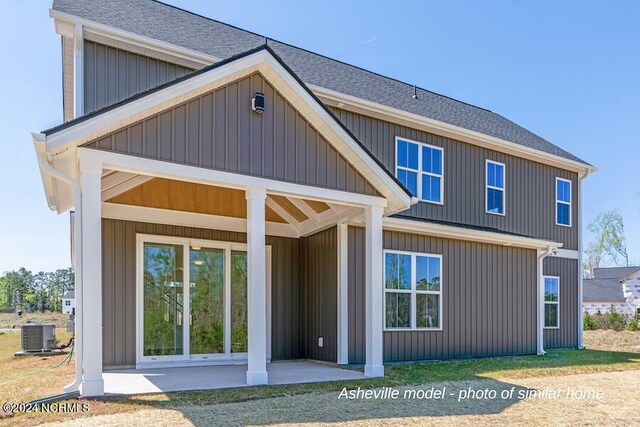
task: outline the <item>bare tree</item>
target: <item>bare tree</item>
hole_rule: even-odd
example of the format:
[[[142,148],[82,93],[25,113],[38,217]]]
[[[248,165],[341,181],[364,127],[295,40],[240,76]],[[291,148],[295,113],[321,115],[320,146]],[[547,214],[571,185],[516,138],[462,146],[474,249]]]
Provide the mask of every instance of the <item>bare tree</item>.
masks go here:
[[[595,234],[594,239],[589,243],[584,251],[583,266],[583,277],[593,277],[593,269],[612,264],[618,264],[621,258],[624,264],[628,266],[629,262],[624,231],[624,226],[622,216],[620,210],[616,209],[600,213],[594,221],[587,226],[587,230]]]

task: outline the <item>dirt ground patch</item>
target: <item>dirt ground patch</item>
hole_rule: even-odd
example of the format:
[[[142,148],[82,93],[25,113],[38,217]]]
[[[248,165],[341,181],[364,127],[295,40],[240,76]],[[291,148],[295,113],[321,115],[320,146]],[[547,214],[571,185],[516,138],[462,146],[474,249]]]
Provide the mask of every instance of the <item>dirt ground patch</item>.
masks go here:
[[[640,331],[621,331],[617,332],[613,330],[596,330],[592,331],[584,331],[584,343],[587,349],[601,350],[620,351],[640,352]]]
[[[422,426],[427,425],[450,426],[519,425],[528,426],[551,425],[640,425],[640,412],[628,402],[640,401],[640,371],[630,371],[539,378],[492,380],[475,380],[427,384],[417,388],[425,390],[433,386],[437,388],[446,387],[446,394],[455,394],[439,400],[421,400],[411,399],[351,400],[339,399],[339,392],[311,394],[237,403],[197,406],[184,406],[171,409],[148,409],[122,414],[104,415],[62,423],[46,424],[52,426],[106,426],[129,425],[203,426],[207,425],[297,425],[303,423],[313,425],[384,426],[391,425]],[[542,397],[471,400],[458,401],[459,390],[483,390],[510,391],[513,386],[515,396],[533,389],[546,394]],[[601,396],[582,399],[567,396],[567,390],[601,392]],[[554,398],[551,392],[558,392],[560,397]],[[402,394],[406,388],[397,388]]]
[[[70,315],[54,312],[45,312],[43,313],[37,312],[35,313],[25,313],[21,316],[19,316],[15,313],[0,313],[0,329],[19,329],[21,325],[31,322],[32,323],[39,323],[52,324],[56,325],[57,330],[66,330],[66,325]]]

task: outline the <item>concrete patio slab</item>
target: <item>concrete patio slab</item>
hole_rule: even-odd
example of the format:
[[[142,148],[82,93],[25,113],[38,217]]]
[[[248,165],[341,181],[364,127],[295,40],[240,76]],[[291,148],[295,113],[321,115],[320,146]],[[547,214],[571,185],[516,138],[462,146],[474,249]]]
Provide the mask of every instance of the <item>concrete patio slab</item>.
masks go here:
[[[246,380],[246,365],[226,365],[219,366],[167,368],[107,371],[103,375],[106,394],[138,394],[168,392],[191,390],[208,390],[241,387],[247,387]],[[288,361],[284,362],[274,362],[267,365],[270,385],[304,383],[330,381],[364,379],[364,374],[361,372],[308,361]]]

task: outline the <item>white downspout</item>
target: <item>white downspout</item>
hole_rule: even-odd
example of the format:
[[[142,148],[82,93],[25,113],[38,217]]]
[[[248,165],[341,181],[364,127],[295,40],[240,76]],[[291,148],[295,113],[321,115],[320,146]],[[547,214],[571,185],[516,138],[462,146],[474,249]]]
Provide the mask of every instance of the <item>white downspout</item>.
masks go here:
[[[83,351],[82,345],[83,307],[82,264],[82,193],[80,185],[75,179],[56,170],[48,161],[46,154],[46,138],[44,134],[40,133],[32,133],[34,145],[40,169],[43,175],[48,174],[51,178],[56,179],[71,186],[74,192],[74,206],[75,210],[74,229],[74,262],[75,284],[76,310],[74,334],[75,368],[75,378],[72,383],[64,387],[65,392],[77,391],[82,381]],[[49,201],[50,207],[54,208]]]
[[[544,350],[544,299],[545,297],[544,292],[543,275],[544,277],[543,268],[543,262],[545,258],[553,254],[555,248],[550,246],[540,254],[538,256],[537,293],[538,296],[537,301],[538,316],[537,314],[537,355],[543,355],[547,353]]]
[[[582,231],[583,223],[583,181],[591,172],[589,169],[583,174],[579,174],[578,179],[578,264],[578,312],[578,330],[577,345],[578,349],[584,349],[583,332],[583,310],[582,306],[583,302],[583,277],[582,273],[583,263],[583,235]]]

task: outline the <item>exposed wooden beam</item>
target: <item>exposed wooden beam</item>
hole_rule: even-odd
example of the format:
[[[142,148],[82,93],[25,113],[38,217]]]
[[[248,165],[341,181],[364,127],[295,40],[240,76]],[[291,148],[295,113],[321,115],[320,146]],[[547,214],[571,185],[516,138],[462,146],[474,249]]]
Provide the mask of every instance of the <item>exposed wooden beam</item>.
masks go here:
[[[297,230],[299,231],[300,226],[300,222],[292,215],[285,209],[273,199],[269,196],[267,196],[265,204]]]

